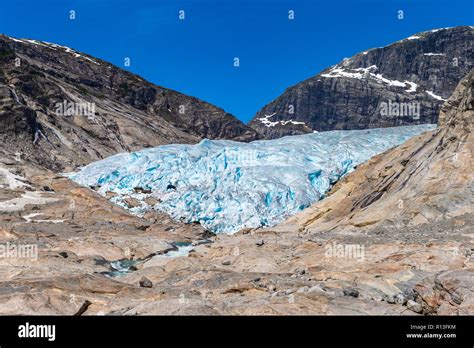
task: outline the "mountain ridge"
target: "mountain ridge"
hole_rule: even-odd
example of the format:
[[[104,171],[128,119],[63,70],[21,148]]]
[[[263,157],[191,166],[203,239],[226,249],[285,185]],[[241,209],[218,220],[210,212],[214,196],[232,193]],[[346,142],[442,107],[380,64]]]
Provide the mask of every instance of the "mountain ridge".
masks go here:
[[[365,162],[337,183],[326,198],[280,225],[270,228],[245,229],[233,235],[210,235],[198,224],[182,224],[159,212],[148,212],[142,217],[135,216],[88,188],[78,186],[66,178],[35,164],[39,158],[4,158],[0,151],[0,239],[5,243],[37,246],[36,259],[0,257],[0,292],[6,295],[0,303],[1,314],[30,315],[76,315],[85,311],[87,315],[468,315],[474,313],[473,241],[472,195],[474,191],[472,170],[473,76],[472,71],[442,106],[438,129],[420,135]],[[35,127],[36,116],[44,124],[49,116],[41,113],[42,107],[29,97],[28,86],[19,75],[14,89],[7,83],[1,88],[0,103],[9,112],[0,129],[1,150],[17,150],[2,137],[6,130],[10,136],[26,127]],[[27,140],[30,146],[35,140],[46,147],[44,133],[53,139],[45,126]],[[186,257],[176,257],[183,245],[193,248]],[[115,103],[119,111],[128,110],[123,103]],[[145,193],[147,187],[135,187],[134,192]],[[77,97],[66,83],[63,90]],[[87,117],[81,117],[79,126],[85,126]],[[100,109],[111,107],[105,103]]]
[[[338,129],[364,129],[424,123],[436,123],[439,109],[443,101],[450,96],[460,79],[466,75],[472,66],[473,54],[474,28],[469,25],[459,27],[435,29],[416,34],[383,47],[373,48],[358,53],[353,56],[322,70],[317,74],[289,87],[279,96],[262,108],[248,124],[269,139],[283,136]],[[406,110],[393,112],[389,107],[395,105]]]
[[[17,39],[0,34],[0,61],[1,65],[0,92],[4,149],[33,159],[39,164],[51,169],[61,170],[67,167],[77,167],[119,152],[124,152],[171,143],[196,143],[204,138],[248,141],[260,138],[258,133],[222,109],[204,101],[167,88],[155,85],[139,76],[102,60],[77,51],[68,47],[30,39]],[[81,112],[84,106],[94,106],[93,114],[58,114],[58,107],[69,104]]]
[[[284,229],[293,224],[301,225],[302,230],[310,232],[347,228],[351,229],[378,225],[384,223],[399,228],[409,222],[408,226],[418,226],[473,213],[472,206],[472,190],[474,178],[470,170],[472,163],[472,126],[474,122],[474,68],[459,84],[452,96],[441,107],[438,128],[413,138],[401,145],[374,157],[360,166],[336,184],[326,199],[315,204],[307,210],[290,218],[280,227]]]

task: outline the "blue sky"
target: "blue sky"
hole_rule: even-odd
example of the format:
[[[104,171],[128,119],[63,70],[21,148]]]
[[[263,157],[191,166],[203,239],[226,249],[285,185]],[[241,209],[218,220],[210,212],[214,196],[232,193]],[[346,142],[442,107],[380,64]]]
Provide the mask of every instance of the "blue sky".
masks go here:
[[[66,45],[123,67],[125,57],[131,57],[131,65],[128,69],[159,85],[177,90],[215,104],[246,122],[262,107],[282,93],[285,89],[354,54],[369,48],[383,46],[418,32],[435,28],[474,24],[474,0],[230,0],[24,0],[20,1],[0,1],[0,33],[16,37],[37,39]],[[69,20],[69,10],[76,10],[76,20]],[[295,10],[295,20],[288,20],[288,10]],[[404,10],[404,20],[397,19],[397,10]],[[185,11],[185,20],[178,19],[180,9]],[[240,67],[234,67],[234,57],[240,58]]]

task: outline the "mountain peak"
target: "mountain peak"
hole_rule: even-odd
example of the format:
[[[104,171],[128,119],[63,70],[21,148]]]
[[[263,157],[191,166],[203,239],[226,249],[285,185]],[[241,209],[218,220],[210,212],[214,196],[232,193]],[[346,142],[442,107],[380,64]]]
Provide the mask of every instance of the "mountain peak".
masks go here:
[[[259,134],[222,109],[196,98],[151,83],[136,75],[104,61],[65,46],[33,39],[19,39],[0,34],[0,62],[2,66],[0,77],[0,103],[2,107],[1,130],[3,152],[17,153],[51,169],[77,167],[119,152],[133,151],[170,143],[195,143],[205,138],[248,141],[260,138]]]
[[[462,77],[466,75],[472,67],[473,57],[474,28],[469,26],[435,29],[415,34],[384,47],[366,50],[325,69],[320,73],[289,88],[280,96],[260,110],[249,124],[267,138],[277,138],[281,136],[339,129],[360,129],[430,123],[437,123],[439,108],[449,97]]]

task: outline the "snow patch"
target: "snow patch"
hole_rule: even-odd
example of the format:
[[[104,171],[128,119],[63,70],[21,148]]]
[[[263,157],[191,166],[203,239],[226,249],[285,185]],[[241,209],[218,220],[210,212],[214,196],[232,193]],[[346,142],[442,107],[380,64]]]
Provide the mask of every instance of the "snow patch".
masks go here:
[[[259,121],[267,127],[273,127],[277,125],[282,125],[284,126],[288,124],[299,125],[304,125],[305,123],[306,122],[293,121],[291,118],[290,120],[274,121],[273,122],[268,119],[272,117],[277,113],[274,113],[270,115],[265,115],[264,117],[260,118],[258,118]]]
[[[435,99],[442,101],[446,101],[447,100],[442,98],[442,97],[435,94],[431,91],[426,91],[426,93]]]
[[[328,78],[343,77],[360,79],[365,78],[369,75],[372,70],[377,70],[377,66],[373,65],[367,68],[364,68],[350,69],[356,72],[350,72],[346,70],[341,68],[336,65],[326,74],[323,74],[320,76]]]
[[[408,81],[406,81],[404,82],[410,85],[410,88],[404,91],[411,93],[416,92],[418,87],[418,85],[416,83]]]
[[[433,32],[437,32],[443,30],[451,29],[453,27],[448,27],[444,28],[440,28],[431,30],[430,32],[435,33]]]
[[[372,74],[373,77],[378,80],[390,86],[402,87],[406,87],[406,82],[402,82],[397,80],[391,80],[383,77],[382,74]]]
[[[336,65],[329,72],[320,76],[327,78],[335,78],[342,77],[359,79],[363,79],[372,78],[390,86],[393,86],[407,88],[406,92],[416,92],[418,86],[416,83],[406,80],[403,82],[396,80],[391,80],[386,78],[381,74],[376,74],[372,71],[375,71],[379,68],[375,65],[366,68],[362,68],[348,69],[352,71],[349,71],[341,68]]]
[[[10,37],[8,37],[12,40],[16,42],[24,43],[41,46],[46,47],[53,50],[61,49],[65,51],[67,53],[73,54],[75,58],[82,58],[100,66],[101,64],[90,58],[80,54],[71,48],[66,46],[62,46],[57,44],[41,41],[28,39],[18,39]]]

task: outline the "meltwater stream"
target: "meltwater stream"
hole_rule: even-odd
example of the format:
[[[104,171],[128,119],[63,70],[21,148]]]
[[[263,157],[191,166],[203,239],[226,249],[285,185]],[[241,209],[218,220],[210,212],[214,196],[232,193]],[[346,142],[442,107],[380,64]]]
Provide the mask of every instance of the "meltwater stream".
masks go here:
[[[388,149],[402,143],[408,139],[423,132],[434,129],[436,125],[419,125],[377,129],[323,132],[248,143],[220,140],[204,140],[194,145],[177,144],[161,146],[131,153],[121,153],[88,165],[76,173],[66,174],[81,185],[95,187],[103,196],[109,191],[117,194],[111,200],[139,216],[151,209],[160,210],[183,222],[199,222],[206,228],[216,233],[232,233],[246,227],[257,227],[274,225],[323,198],[330,188],[343,176],[353,170],[355,166]],[[129,197],[134,197],[141,203],[137,206],[129,207],[125,200]]]
[[[193,243],[189,242],[175,242],[171,244],[171,248],[162,253],[158,253],[150,255],[148,257],[141,259],[122,259],[108,262],[109,268],[110,266],[110,271],[106,271],[101,273],[102,274],[111,277],[117,277],[125,275],[133,272],[137,270],[136,266],[143,264],[147,261],[153,258],[174,258],[187,256],[193,250],[196,245],[208,243],[208,240],[201,240]]]

